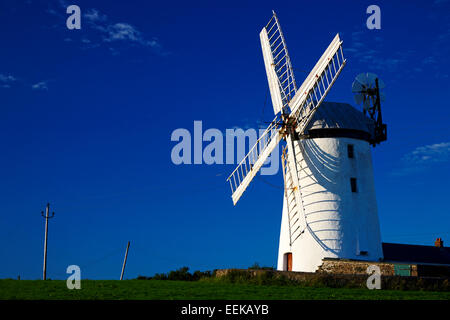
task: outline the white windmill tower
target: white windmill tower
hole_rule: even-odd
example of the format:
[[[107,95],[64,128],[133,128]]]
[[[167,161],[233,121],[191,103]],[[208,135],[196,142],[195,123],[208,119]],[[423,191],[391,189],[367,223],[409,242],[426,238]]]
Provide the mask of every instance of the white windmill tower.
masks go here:
[[[273,16],[260,33],[260,38],[275,118],[227,180],[231,185],[233,204],[237,202],[267,158],[281,140],[287,141],[282,156],[284,183],[285,187],[278,257],[278,270],[313,272],[321,265],[323,258],[355,259],[376,261],[383,258],[375,194],[370,145],[382,141],[386,134],[386,126],[374,133],[379,126],[373,119],[378,114],[381,125],[378,88],[369,92],[362,82],[370,82],[367,77],[352,88],[359,100],[372,100],[375,106],[366,108],[371,115],[372,120],[348,104],[322,102],[346,63],[342,48],[342,42],[337,34],[300,87],[297,88],[284,37],[274,11]]]

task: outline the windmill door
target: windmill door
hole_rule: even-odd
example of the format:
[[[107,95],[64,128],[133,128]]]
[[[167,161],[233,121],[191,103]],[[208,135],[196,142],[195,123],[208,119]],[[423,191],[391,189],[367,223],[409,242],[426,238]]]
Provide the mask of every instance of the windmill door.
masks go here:
[[[292,253],[286,253],[287,271],[292,271]]]

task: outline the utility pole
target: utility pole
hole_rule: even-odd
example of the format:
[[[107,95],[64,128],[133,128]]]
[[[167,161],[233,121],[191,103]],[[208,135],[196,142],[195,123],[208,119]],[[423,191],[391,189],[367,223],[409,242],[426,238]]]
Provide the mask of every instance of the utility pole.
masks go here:
[[[125,269],[127,258],[128,252],[130,245],[130,241],[128,241],[128,242],[125,255],[123,265],[121,274],[120,279],[121,280],[123,280],[123,277]]]
[[[54,217],[54,216],[55,213],[53,211],[51,215],[49,213],[50,209],[50,205],[51,204],[47,203],[45,215],[43,211],[41,211],[41,215],[45,218],[45,232],[44,249],[44,253],[43,272],[43,280],[46,280],[47,257],[47,250],[48,230],[48,220]]]

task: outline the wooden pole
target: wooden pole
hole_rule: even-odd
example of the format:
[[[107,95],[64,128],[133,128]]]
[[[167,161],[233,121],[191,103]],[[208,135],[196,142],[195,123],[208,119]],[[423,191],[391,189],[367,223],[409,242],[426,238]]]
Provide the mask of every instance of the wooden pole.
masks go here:
[[[50,217],[49,212],[50,205],[51,204],[47,203],[45,214],[45,216],[43,212],[41,212],[41,214],[45,219],[45,229],[44,248],[44,253],[43,272],[43,280],[46,280],[47,260],[47,251],[48,231],[48,219],[52,218],[54,215],[54,211]]]
[[[123,265],[121,274],[120,279],[121,280],[123,280],[123,277],[124,273],[127,260],[128,251],[130,246],[130,241],[128,241],[128,242],[125,255]]]

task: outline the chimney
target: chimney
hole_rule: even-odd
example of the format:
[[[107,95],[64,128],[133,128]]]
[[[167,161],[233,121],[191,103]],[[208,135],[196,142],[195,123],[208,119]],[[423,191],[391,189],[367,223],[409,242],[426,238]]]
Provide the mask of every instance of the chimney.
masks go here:
[[[445,246],[443,244],[443,240],[441,238],[437,238],[435,242],[435,247],[443,248],[441,247]]]

